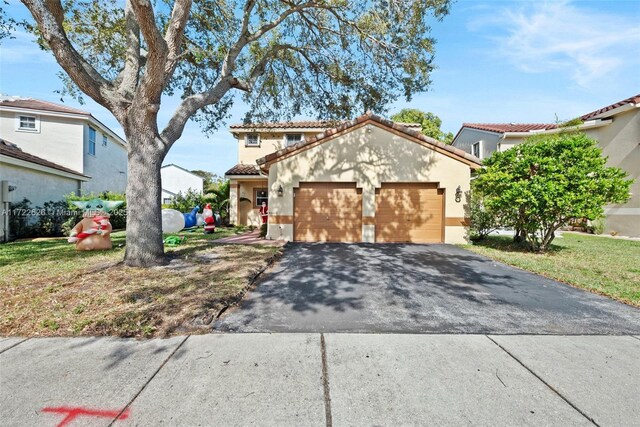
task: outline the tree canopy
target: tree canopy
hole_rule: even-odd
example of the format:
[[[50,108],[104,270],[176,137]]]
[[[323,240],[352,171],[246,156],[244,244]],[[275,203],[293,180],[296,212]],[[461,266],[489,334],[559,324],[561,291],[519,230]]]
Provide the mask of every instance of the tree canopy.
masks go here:
[[[473,190],[483,195],[483,203],[489,212],[500,217],[502,226],[510,226],[525,232],[527,240],[535,250],[546,250],[553,240],[555,231],[573,219],[585,219],[594,220],[603,217],[605,204],[622,203],[628,200],[630,188],[633,180],[627,179],[627,173],[619,168],[606,166],[606,159],[595,141],[582,132],[566,131],[558,134],[534,136],[504,152],[497,152],[484,161],[485,168],[481,169],[473,183]]]
[[[390,117],[393,121],[407,123],[419,123],[423,134],[448,144],[452,143],[454,136],[451,132],[444,133],[441,129],[442,120],[438,116],[430,112],[425,112],[418,109],[411,109],[407,108]]]
[[[36,20],[32,30],[39,35],[42,47],[50,50],[63,69],[66,92],[76,97],[85,94],[110,111],[122,126],[128,142],[128,225],[125,261],[128,265],[154,265],[164,262],[160,213],[160,166],[169,149],[181,136],[188,119],[199,121],[206,132],[219,127],[239,93],[250,107],[245,121],[287,119],[303,114],[324,119],[346,119],[368,110],[384,112],[388,104],[402,97],[407,99],[428,88],[433,64],[435,40],[430,36],[430,22],[444,17],[449,11],[449,0],[412,1],[408,0],[237,0],[127,0],[120,2],[107,0],[21,0]],[[165,125],[157,123],[163,94],[180,96],[179,106]]]

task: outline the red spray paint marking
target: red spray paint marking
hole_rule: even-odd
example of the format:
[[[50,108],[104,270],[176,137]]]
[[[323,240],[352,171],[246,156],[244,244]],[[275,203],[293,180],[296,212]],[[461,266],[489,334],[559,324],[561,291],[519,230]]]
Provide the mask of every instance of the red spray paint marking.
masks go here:
[[[76,418],[82,416],[93,417],[114,418],[117,420],[123,420],[129,417],[129,408],[123,411],[117,410],[113,411],[88,409],[79,407],[47,407],[42,409],[42,412],[66,414],[66,416],[56,427],[63,427],[67,425]]]

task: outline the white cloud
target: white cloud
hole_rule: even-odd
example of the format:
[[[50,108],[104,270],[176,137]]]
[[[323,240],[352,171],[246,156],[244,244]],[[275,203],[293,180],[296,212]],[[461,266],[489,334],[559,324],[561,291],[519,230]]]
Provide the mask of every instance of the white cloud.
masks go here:
[[[11,33],[12,38],[3,39],[0,51],[0,63],[3,66],[10,65],[41,64],[45,63],[50,64],[55,63],[53,56],[50,52],[43,51],[37,44],[33,35],[25,31],[15,31]]]
[[[469,29],[474,32],[487,27],[492,31],[505,32],[497,36],[490,36],[497,48],[496,54],[506,59],[522,71],[532,73],[559,71],[568,73],[575,82],[582,86],[586,86],[625,66],[640,63],[640,28],[637,24],[638,16],[626,16],[613,14],[605,11],[579,7],[569,2],[541,2],[505,9],[469,22]]]

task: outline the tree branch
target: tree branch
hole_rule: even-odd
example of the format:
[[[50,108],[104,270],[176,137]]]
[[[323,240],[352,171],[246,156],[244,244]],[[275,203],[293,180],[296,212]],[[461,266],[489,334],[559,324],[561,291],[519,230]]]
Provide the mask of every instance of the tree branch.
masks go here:
[[[153,7],[149,0],[131,0],[131,5],[136,15],[139,27],[148,47],[148,55],[144,74],[141,83],[138,88],[138,92],[143,96],[141,97],[152,104],[147,107],[156,113],[159,108],[161,95],[164,88],[164,78],[165,66],[168,54],[168,47],[157,26]]]
[[[138,82],[140,70],[142,65],[140,51],[141,45],[140,32],[140,28],[137,22],[133,8],[131,4],[131,0],[127,0],[125,7],[126,43],[125,62],[124,67],[117,79],[120,81],[118,91],[123,97],[129,99],[134,95]]]
[[[167,151],[171,147],[176,140],[180,138],[187,122],[197,111],[208,105],[214,104],[220,101],[228,92],[233,86],[233,78],[226,78],[218,81],[213,88],[205,92],[192,95],[187,97],[183,100],[163,131],[160,136],[164,143]]]
[[[179,61],[184,31],[189,17],[192,4],[192,0],[176,0],[172,11],[171,18],[165,36],[165,40],[168,50],[168,54],[167,61],[165,65],[164,75],[165,83],[171,78]]]
[[[109,109],[114,115],[118,116],[118,110],[111,83],[107,80],[78,53],[69,40],[62,25],[63,19],[61,0],[22,0],[23,4],[28,8],[36,21],[44,39],[55,56],[57,61],[73,81],[81,90],[98,103]]]

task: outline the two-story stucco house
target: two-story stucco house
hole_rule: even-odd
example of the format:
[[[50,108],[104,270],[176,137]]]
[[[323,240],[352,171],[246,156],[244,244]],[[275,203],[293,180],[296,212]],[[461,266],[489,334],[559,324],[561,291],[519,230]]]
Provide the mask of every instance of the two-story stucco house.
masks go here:
[[[468,212],[465,195],[469,190],[471,172],[480,167],[480,161],[471,155],[421,134],[418,125],[407,125],[393,122],[368,112],[354,120],[338,123],[314,122],[269,123],[231,126],[231,132],[239,141],[239,163],[225,174],[231,181],[230,219],[233,223],[259,225],[259,206],[265,201],[269,209],[267,238],[291,241],[457,243],[464,242],[467,234]]]
[[[597,141],[608,161],[608,165],[622,168],[628,172],[630,178],[635,180],[631,190],[631,199],[625,204],[605,207],[605,231],[633,237],[640,237],[640,94],[580,116],[582,123],[578,128]],[[549,134],[559,132],[563,129],[554,124],[474,123],[464,123],[453,140],[453,146],[482,159],[490,156],[496,151],[504,151],[522,142],[528,137],[538,133]]]
[[[186,169],[174,164],[168,164],[161,167],[161,180],[162,184],[161,203],[166,204],[170,204],[173,197],[180,193],[184,194],[190,190],[200,194],[203,192],[203,178],[193,173]]]
[[[12,97],[2,97],[0,103],[0,179],[16,188],[11,193],[12,201],[17,202],[25,198],[29,199],[34,207],[49,201],[60,201],[65,194],[73,193],[80,194],[99,193],[104,191],[125,192],[127,180],[127,150],[125,141],[89,113],[73,108],[40,100]],[[5,208],[7,202],[0,197],[0,204]],[[6,221],[3,213],[2,224]]]

